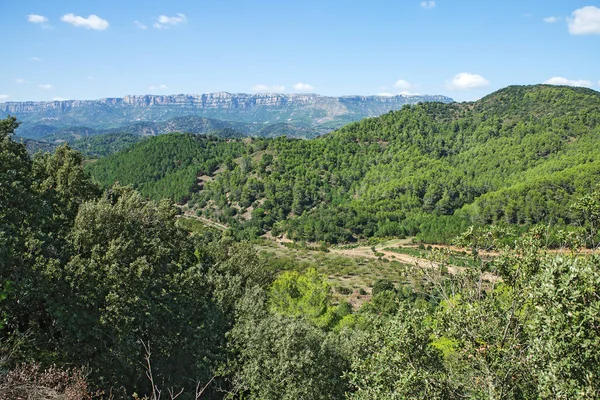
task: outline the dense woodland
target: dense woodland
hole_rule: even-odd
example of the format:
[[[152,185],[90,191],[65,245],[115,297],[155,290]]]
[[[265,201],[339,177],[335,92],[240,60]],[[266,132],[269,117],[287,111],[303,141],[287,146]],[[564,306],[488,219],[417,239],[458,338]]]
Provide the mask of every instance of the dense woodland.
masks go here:
[[[577,250],[584,244],[596,248],[600,208],[600,188],[594,187],[600,96],[590,90],[542,87],[514,87],[472,104],[423,104],[357,123],[317,140],[228,140],[187,135],[167,135],[147,140],[93,163],[86,172],[83,155],[65,145],[52,153],[28,155],[25,146],[12,138],[18,122],[10,117],[0,122],[0,398],[16,398],[36,386],[72,398],[154,398],[209,399],[584,399],[600,397],[600,257]],[[248,240],[269,229],[299,239],[333,242],[380,236],[417,234],[444,241],[455,231],[456,243],[470,249],[474,263],[450,273],[450,260],[443,251],[433,251],[428,267],[399,266],[408,279],[394,282],[383,279],[374,282],[368,301],[358,308],[334,299],[326,278],[314,269],[294,269],[260,258]],[[194,204],[201,213],[228,223],[231,230],[184,229],[172,200]],[[478,251],[495,248],[500,252],[485,263]],[[560,252],[547,250],[548,244],[560,246]]]
[[[319,241],[330,243],[347,242],[373,237],[416,236],[426,242],[447,243],[470,225],[503,224],[522,228],[541,223],[552,226],[554,230],[569,230],[581,223],[581,215],[571,208],[575,199],[588,193],[599,181],[600,93],[589,89],[546,86],[507,87],[474,103],[424,103],[348,125],[340,130],[313,140],[294,140],[283,138],[227,141],[230,150],[223,163],[224,152],[206,153],[202,139],[190,146],[190,137],[175,135],[153,138],[126,151],[104,158],[88,167],[93,177],[107,187],[116,181],[132,185],[143,194],[156,200],[167,197],[179,202],[187,202],[205,216],[227,224],[242,238],[252,238],[272,229],[274,236],[284,234],[294,240]],[[210,179],[198,180],[205,173],[206,158],[214,157],[221,169],[210,171]],[[164,166],[151,177],[141,172],[158,164]],[[198,153],[207,154],[196,161]],[[162,151],[167,145],[172,151]]]

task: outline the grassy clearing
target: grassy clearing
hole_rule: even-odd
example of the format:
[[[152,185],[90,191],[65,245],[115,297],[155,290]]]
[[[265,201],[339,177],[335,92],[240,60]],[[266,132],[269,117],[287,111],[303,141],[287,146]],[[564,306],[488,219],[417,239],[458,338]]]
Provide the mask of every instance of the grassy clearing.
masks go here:
[[[423,283],[417,275],[413,265],[409,265],[394,259],[394,254],[390,255],[377,257],[378,252],[372,252],[372,247],[352,245],[340,246],[329,248],[323,245],[299,242],[295,243],[280,243],[272,239],[258,238],[251,242],[254,246],[260,258],[266,262],[272,270],[279,272],[290,270],[301,272],[306,272],[309,268],[313,268],[326,277],[332,291],[334,302],[348,301],[355,309],[360,307],[364,302],[370,300],[373,284],[379,279],[387,279],[393,282],[396,286],[409,285],[413,287],[419,286]],[[428,252],[414,248],[390,247],[391,246],[402,246],[411,243],[410,239],[396,239],[377,242],[377,250],[388,250],[392,252],[401,253],[424,258]],[[198,234],[208,233],[221,234],[214,229],[193,218],[181,218],[177,221],[180,226]],[[344,249],[353,251],[347,255],[339,251]]]
[[[414,284],[415,279],[408,274],[409,269],[406,265],[396,261],[380,260],[370,258],[350,257],[317,250],[306,249],[299,247],[285,247],[271,241],[266,241],[256,246],[260,257],[266,261],[277,271],[294,270],[303,272],[310,268],[314,268],[320,273],[326,276],[333,290],[334,301],[349,301],[354,307],[358,307],[365,301],[369,300],[373,283],[378,279],[386,278],[399,285]]]
[[[464,251],[457,251],[445,249],[441,250],[433,250],[438,251],[443,251],[448,264],[458,267],[473,268],[481,267],[481,260],[475,260],[472,255]],[[382,250],[389,252],[404,254],[420,258],[428,258],[431,254],[432,248],[404,247],[386,247]]]

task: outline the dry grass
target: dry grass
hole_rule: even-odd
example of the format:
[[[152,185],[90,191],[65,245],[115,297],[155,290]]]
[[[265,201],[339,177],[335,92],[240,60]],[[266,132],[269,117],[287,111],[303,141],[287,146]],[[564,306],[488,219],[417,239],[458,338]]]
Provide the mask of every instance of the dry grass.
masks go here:
[[[20,364],[7,373],[0,376],[0,399],[5,400],[85,400],[99,397],[101,394],[91,394],[88,386],[86,373],[80,369],[60,369],[54,366],[47,369],[43,369],[37,364]]]
[[[357,254],[347,255],[342,252],[325,252],[305,249],[289,248],[272,241],[266,241],[261,245],[256,246],[262,259],[268,260],[277,271],[292,270],[303,272],[310,268],[314,268],[321,274],[327,277],[327,281],[333,290],[333,302],[347,301],[357,310],[364,302],[369,300],[372,286],[377,279],[386,278],[399,285],[411,282],[413,278],[407,275],[412,268],[397,261],[381,260],[368,253],[363,257]]]

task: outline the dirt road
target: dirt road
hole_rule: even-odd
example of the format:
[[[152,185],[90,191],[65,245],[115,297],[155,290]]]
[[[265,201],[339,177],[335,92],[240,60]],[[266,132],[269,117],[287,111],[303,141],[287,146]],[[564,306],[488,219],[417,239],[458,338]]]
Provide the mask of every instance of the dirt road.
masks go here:
[[[393,260],[420,268],[436,268],[440,266],[439,264],[430,260],[400,253],[392,252],[384,250],[385,245],[380,248],[375,247],[376,255],[370,247],[358,247],[351,249],[330,249],[331,253],[348,257],[376,259],[380,257],[380,254],[383,254],[382,258]],[[501,278],[488,272],[486,272],[481,275],[481,279],[492,283],[500,280]],[[453,275],[465,269],[463,267],[448,265],[446,265],[449,274]]]
[[[405,254],[387,251],[383,248],[389,247],[391,243],[386,243],[375,248],[377,254],[375,254],[371,248],[366,246],[362,246],[350,249],[329,248],[330,253],[348,257],[356,258],[377,259],[381,257],[397,261],[401,263],[414,266],[420,268],[426,268],[439,267],[439,264],[427,259]],[[187,209],[181,206],[177,206],[183,211],[182,217],[195,219],[209,226],[223,231],[229,228],[225,225],[194,214],[193,211]],[[274,241],[280,246],[284,247],[284,243],[293,242],[285,237],[275,237],[268,233],[264,237],[268,240]],[[497,276],[486,272],[482,275],[482,279],[489,282],[496,282],[501,279]],[[465,268],[449,265],[447,267],[447,272],[453,275]],[[406,244],[407,240],[397,240],[393,244]]]

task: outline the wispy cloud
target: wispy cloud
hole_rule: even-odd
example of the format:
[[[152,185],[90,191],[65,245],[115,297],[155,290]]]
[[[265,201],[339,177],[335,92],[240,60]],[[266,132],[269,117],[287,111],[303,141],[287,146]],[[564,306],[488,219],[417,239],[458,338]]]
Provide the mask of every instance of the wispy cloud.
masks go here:
[[[406,90],[411,88],[412,86],[412,84],[406,80],[400,79],[395,82],[394,87]]]
[[[160,15],[157,20],[153,25],[154,28],[159,29],[167,28],[171,26],[174,26],[187,23],[187,19],[185,14],[179,13],[175,16],[171,17],[164,15]]]
[[[304,83],[299,82],[299,83],[294,84],[293,87],[296,91],[310,91],[314,90],[314,87],[312,85]]]
[[[9,98],[10,96],[11,95],[4,94],[0,94],[0,100],[5,100]]]
[[[418,96],[421,94],[419,93],[407,91],[402,91],[398,94],[400,95],[407,96]]]
[[[161,84],[157,86],[152,85],[147,88],[152,91],[153,91],[158,89],[163,90],[168,88],[168,86],[164,84]]]
[[[38,88],[45,90],[50,90],[54,88],[53,85],[49,84],[40,84],[39,83]]]
[[[148,28],[146,25],[136,20],[136,21],[133,22],[133,23],[138,29],[145,30]]]
[[[396,94],[388,92],[383,92],[377,93],[377,96],[388,97],[399,96],[397,95],[404,96],[416,96],[420,95],[420,93],[412,92],[405,90],[397,93]]]
[[[18,84],[24,84],[29,83],[24,79],[20,78],[17,78],[16,80],[15,78],[15,82]]]
[[[459,73],[453,77],[451,81],[447,82],[448,89],[453,90],[465,90],[472,89],[481,88],[489,86],[489,81],[482,76],[477,74],[467,73]]]
[[[558,22],[559,18],[559,17],[550,16],[550,17],[543,18],[543,21],[547,23],[554,23]]]
[[[285,90],[285,86],[277,85],[270,86],[262,84],[258,84],[251,87],[252,91],[257,92],[282,92]]]
[[[592,86],[592,82],[587,80],[573,80],[562,77],[553,77],[544,82],[544,84],[555,85],[571,86],[582,87],[590,87]]]
[[[28,22],[40,25],[45,29],[50,28],[49,21],[47,17],[41,15],[35,14],[28,14],[27,17]]]
[[[427,9],[431,9],[435,7],[436,6],[436,2],[431,0],[427,0],[429,1],[422,1],[420,4],[421,7]]]
[[[32,23],[43,23],[48,22],[48,18],[44,16],[35,14],[29,14],[27,17],[28,21]]]
[[[106,30],[109,26],[109,22],[95,15],[90,15],[86,18],[70,13],[61,17],[61,21],[68,23],[76,27],[82,27],[87,29],[100,30]]]
[[[600,8],[592,6],[587,6],[573,11],[571,18],[567,18],[569,31],[572,35],[581,35],[600,34]]]
[[[30,59],[33,61],[38,62],[42,61],[42,59],[38,57],[35,57],[35,56]]]

